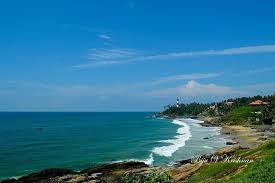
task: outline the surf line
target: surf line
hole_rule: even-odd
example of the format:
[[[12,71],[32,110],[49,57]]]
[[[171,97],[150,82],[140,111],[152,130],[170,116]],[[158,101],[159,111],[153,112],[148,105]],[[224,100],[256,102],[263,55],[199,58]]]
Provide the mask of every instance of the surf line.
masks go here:
[[[186,145],[184,143],[192,137],[190,129],[190,126],[184,122],[183,123],[183,119],[175,119],[171,122],[180,126],[182,126],[181,127],[177,129],[177,134],[178,135],[174,136],[174,139],[164,140],[158,142],[168,143],[170,145],[167,145],[159,147],[155,147],[152,151],[153,153],[158,155],[160,156],[171,157],[173,154],[175,152],[180,148]]]

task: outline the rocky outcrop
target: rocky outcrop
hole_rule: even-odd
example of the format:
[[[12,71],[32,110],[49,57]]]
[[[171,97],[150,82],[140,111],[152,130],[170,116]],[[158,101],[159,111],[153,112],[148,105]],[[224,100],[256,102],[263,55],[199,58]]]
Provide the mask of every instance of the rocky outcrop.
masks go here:
[[[116,177],[124,174],[127,172],[139,173],[140,174],[148,172],[151,168],[143,162],[122,162],[120,163],[109,164],[93,167],[91,167],[81,171],[82,172],[75,172],[69,169],[59,169],[55,168],[51,169],[47,169],[39,172],[30,174],[22,177],[17,180],[15,179],[10,179],[4,180],[0,183],[106,183],[110,183],[114,182]]]
[[[202,163],[189,163],[184,165],[183,165],[179,167],[171,169],[169,172],[170,173],[172,177],[175,182],[179,182],[185,179],[200,168],[202,165]]]
[[[63,169],[51,168],[53,169],[48,169],[41,171],[37,173],[33,173],[23,177],[19,178],[17,182],[23,183],[38,182],[43,182],[45,181],[53,178],[62,176],[70,174],[74,174],[74,172],[72,170],[68,169]]]
[[[235,145],[239,143],[236,142],[226,142],[226,145]]]
[[[149,166],[142,162],[120,162],[122,163],[117,163],[104,165],[95,167],[92,167],[81,171],[80,173],[85,173],[89,175],[96,173],[100,173],[102,174],[109,173],[113,171],[122,170],[133,169],[137,169],[147,167]]]
[[[9,179],[1,181],[1,183],[15,183],[16,181],[16,179]]]
[[[89,176],[98,175],[97,178],[101,182],[105,182],[109,183],[115,182],[116,177],[123,175],[126,173],[130,173],[130,172],[134,173],[138,173],[141,174],[147,172],[148,169],[150,169],[149,166],[142,162],[120,162],[122,163],[117,163],[104,165],[95,167],[92,167],[84,170],[79,173],[83,174],[87,174]]]

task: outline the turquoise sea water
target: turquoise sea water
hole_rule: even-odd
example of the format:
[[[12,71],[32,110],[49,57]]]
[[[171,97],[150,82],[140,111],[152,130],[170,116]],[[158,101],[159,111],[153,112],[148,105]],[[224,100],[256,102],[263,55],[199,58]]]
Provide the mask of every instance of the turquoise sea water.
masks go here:
[[[132,113],[123,112],[119,113],[0,113],[0,180],[9,177],[15,177],[24,175],[47,168],[58,167],[79,170],[92,166],[100,164],[132,160],[143,161],[148,164],[155,165],[168,165],[180,160],[193,157],[193,156],[212,152],[217,148],[224,146],[224,140],[219,134],[219,128],[208,128],[200,126],[198,121],[187,119],[176,120],[158,119],[150,117],[153,113]],[[202,139],[209,136],[209,139]]]

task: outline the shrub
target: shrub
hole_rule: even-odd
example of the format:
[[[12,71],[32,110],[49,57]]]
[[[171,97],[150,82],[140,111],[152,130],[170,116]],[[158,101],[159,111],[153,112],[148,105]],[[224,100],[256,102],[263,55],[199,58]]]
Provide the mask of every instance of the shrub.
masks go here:
[[[164,172],[165,173],[161,173],[155,170],[145,175],[135,174],[127,174],[123,176],[117,178],[116,181],[118,183],[172,183],[173,181],[171,177],[168,173]]]

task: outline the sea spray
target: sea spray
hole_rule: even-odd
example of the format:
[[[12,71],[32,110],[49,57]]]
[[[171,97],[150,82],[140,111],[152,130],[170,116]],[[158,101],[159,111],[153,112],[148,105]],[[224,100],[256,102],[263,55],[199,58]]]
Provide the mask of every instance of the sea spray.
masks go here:
[[[160,147],[156,147],[151,151],[154,153],[160,156],[171,157],[173,154],[175,152],[181,147],[185,146],[185,142],[190,139],[192,135],[191,134],[189,125],[188,125],[184,122],[180,120],[173,120],[172,123],[182,126],[177,130],[177,134],[179,134],[180,135],[176,135],[174,139],[159,141],[162,142],[167,143],[171,145],[167,145]]]
[[[153,165],[154,160],[153,153],[150,153],[149,158],[145,159],[130,159],[115,161],[111,163],[129,162],[134,161],[138,162],[142,162],[148,165]]]

